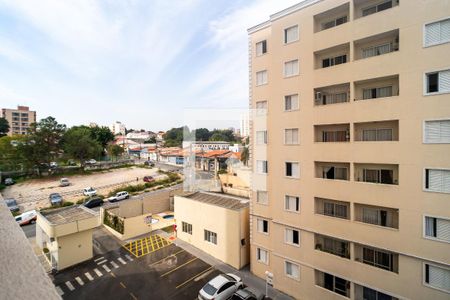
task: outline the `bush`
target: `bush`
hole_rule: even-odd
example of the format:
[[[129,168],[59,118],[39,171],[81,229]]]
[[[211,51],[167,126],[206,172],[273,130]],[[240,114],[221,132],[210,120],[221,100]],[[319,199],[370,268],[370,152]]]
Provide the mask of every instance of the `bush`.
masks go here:
[[[45,247],[44,246],[43,251],[45,254],[49,253],[49,249]]]
[[[6,188],[6,185],[0,183],[0,191],[1,191]]]
[[[69,201],[65,202],[62,202],[64,203],[60,206],[65,207],[74,205],[74,203]]]
[[[81,199],[77,201],[76,204],[83,204],[85,201],[85,199]]]

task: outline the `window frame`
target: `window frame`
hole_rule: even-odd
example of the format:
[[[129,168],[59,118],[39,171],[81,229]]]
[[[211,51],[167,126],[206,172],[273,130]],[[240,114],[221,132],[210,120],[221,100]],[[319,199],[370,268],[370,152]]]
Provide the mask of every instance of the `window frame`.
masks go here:
[[[261,190],[257,190],[256,193],[256,202],[257,204],[266,205],[266,206],[269,205],[268,191]],[[265,202],[258,201],[258,197],[259,193],[265,193],[266,195],[266,197],[267,201]]]
[[[297,161],[285,161],[284,176],[286,178],[295,179],[299,179],[300,177],[300,163]],[[293,164],[297,164],[298,172],[297,176],[295,176],[294,177],[292,169],[293,170],[292,166]],[[287,164],[290,163],[291,165],[291,176],[287,175]]]
[[[446,194],[450,194],[450,192],[440,191],[431,190],[428,188],[427,187],[427,170],[433,170],[446,171],[450,172],[450,169],[446,168],[427,167],[426,166],[423,170],[423,191],[426,192],[435,193]]]
[[[259,262],[266,265],[269,265],[269,260],[270,262],[269,256],[269,252],[268,250],[261,247],[256,247],[256,258],[257,262]],[[262,251],[266,252],[266,261],[261,260],[260,257],[260,252]]]
[[[288,45],[295,42],[299,41],[299,37],[300,33],[299,30],[299,26],[300,25],[296,24],[284,28],[283,31],[283,45]],[[291,41],[287,41],[287,30],[294,28],[295,27],[297,27],[297,37],[293,40]]]
[[[297,76],[300,74],[299,65],[299,59],[292,59],[294,60],[285,61],[283,65],[283,78],[289,78]],[[286,72],[286,64],[293,63],[296,62],[297,64],[297,72],[289,75]]]
[[[284,242],[285,244],[297,247],[300,247],[301,242],[300,231],[299,229],[296,229],[292,227],[285,227],[284,230]],[[292,242],[289,242],[286,237],[287,237],[287,232],[290,231],[292,235],[291,238],[292,238]],[[294,231],[296,231],[298,236],[298,244],[294,243]]]
[[[450,218],[445,217],[441,216],[429,215],[423,215],[423,220],[422,224],[423,226],[423,230],[422,237],[425,239],[431,240],[444,243],[450,244],[450,239],[449,241],[442,239],[437,238],[439,237],[434,237],[426,235],[426,218],[442,219],[450,222]],[[436,226],[436,231],[437,229],[437,224]]]
[[[450,123],[450,118],[440,118],[438,119],[427,119],[423,121],[423,138],[422,140],[423,144],[450,144],[450,140],[449,142],[427,142],[426,139],[426,126],[427,122],[441,122],[446,121]]]
[[[284,275],[289,278],[299,281],[300,279],[300,265],[291,261],[285,260],[284,263]],[[287,265],[289,264],[297,267],[298,271],[298,277],[296,277],[290,274],[288,274],[287,269]]]
[[[450,271],[450,268],[446,266],[430,262],[423,262],[422,272],[422,284],[427,287],[441,291],[448,294],[450,293],[450,290],[445,290],[438,287],[433,286],[429,283],[426,282],[426,276],[427,278],[426,269],[426,265],[430,265],[435,267]]]
[[[204,230],[204,241],[205,241],[214,245],[218,245],[218,236],[216,232],[213,232],[209,230],[205,229]],[[215,236],[214,241],[211,241],[210,238],[212,237]]]
[[[266,69],[258,71],[255,74],[255,86],[263,86],[268,84],[268,70]],[[265,75],[266,80],[261,83],[258,84],[258,74],[264,73],[265,71],[266,77]]]
[[[188,223],[184,221],[182,221],[182,232],[188,234],[192,235],[193,233],[193,228],[192,224]],[[190,227],[190,231],[189,229]],[[186,228],[186,232],[185,230]]]
[[[422,38],[423,43],[423,45],[422,43],[423,48],[427,48],[445,44],[448,43],[450,43],[450,39],[442,42],[428,45],[426,45],[426,26],[429,25],[436,23],[439,23],[448,20],[450,20],[450,16],[442,18],[436,20],[426,23],[423,24],[423,30],[422,28],[423,36],[423,40]]]
[[[256,173],[260,175],[267,175],[268,173],[268,161],[266,160],[258,160],[257,158],[256,163]],[[262,172],[259,171],[258,162],[262,162],[263,163],[262,167]],[[264,171],[265,168],[265,173]]]
[[[299,96],[299,95],[297,92],[296,94],[292,94],[286,95],[284,96],[283,107],[283,111],[286,112],[296,111],[300,109]],[[292,97],[295,96],[296,96],[297,99],[296,104],[297,104],[295,109],[292,109]],[[289,97],[291,109],[286,109],[286,105],[288,98]]]
[[[262,56],[268,53],[267,42],[267,40],[266,39],[255,43],[255,56],[258,57]],[[261,44],[261,52],[259,55],[258,52],[258,44]],[[264,51],[265,48],[265,53]],[[265,47],[264,45],[265,43]]]
[[[300,135],[299,128],[284,128],[284,141],[283,145],[300,145]],[[297,131],[297,141],[296,143],[292,142],[293,143],[287,143],[286,135],[288,131],[291,131],[291,138],[293,133],[292,131],[296,131],[295,130]]]
[[[257,221],[257,232],[260,233],[267,235],[269,235],[270,231],[269,225],[269,221],[266,219],[257,217],[256,219]],[[267,222],[267,232],[264,231],[264,222]],[[262,228],[259,228],[259,221],[262,221]]]
[[[301,208],[300,210],[301,201],[299,196],[288,195],[286,194],[284,198],[285,198],[284,209],[285,211],[295,213],[300,213]],[[294,198],[295,198],[295,206],[298,207],[298,210],[294,209],[289,209],[288,206],[289,201],[289,197]]]
[[[431,96],[444,94],[448,94],[450,93],[450,89],[447,91],[440,91],[439,88],[439,75],[438,76],[438,91],[436,92],[428,92],[428,76],[429,74],[438,73],[438,74],[441,72],[450,71],[450,66],[447,66],[442,68],[430,70],[425,71],[423,77],[423,96]]]

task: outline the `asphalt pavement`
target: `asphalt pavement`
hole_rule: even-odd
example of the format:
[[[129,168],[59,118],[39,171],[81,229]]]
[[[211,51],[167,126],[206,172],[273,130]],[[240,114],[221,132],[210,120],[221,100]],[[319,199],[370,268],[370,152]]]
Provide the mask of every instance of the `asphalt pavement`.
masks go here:
[[[32,224],[25,225],[21,227],[25,234],[27,238],[35,237],[36,233],[36,223]]]

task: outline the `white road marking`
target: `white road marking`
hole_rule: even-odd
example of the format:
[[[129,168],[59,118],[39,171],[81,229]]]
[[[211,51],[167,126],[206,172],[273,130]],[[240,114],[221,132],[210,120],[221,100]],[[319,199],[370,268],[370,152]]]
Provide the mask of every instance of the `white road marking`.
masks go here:
[[[66,285],[69,289],[71,291],[75,290],[75,287],[70,283],[72,282],[68,281],[65,283]]]
[[[119,266],[113,261],[110,262],[113,267],[115,268],[119,268]]]
[[[108,261],[105,259],[96,263],[98,264],[96,265],[100,265]]]
[[[128,264],[120,257],[119,256],[118,261],[125,265],[126,264]]]
[[[75,279],[82,287],[84,284],[84,283],[80,277],[76,277]]]
[[[109,267],[106,265],[102,265],[102,266],[105,270],[107,272],[111,272],[111,268],[110,270]]]
[[[90,274],[89,272],[86,272],[85,275],[90,281],[94,280],[94,279]]]
[[[58,293],[60,296],[64,295],[64,293],[62,289],[58,286],[56,286],[56,289]]]
[[[96,262],[100,260],[104,259],[103,255],[102,257],[100,257],[96,259],[93,260]]]
[[[127,253],[125,256],[129,261],[133,261],[133,257],[132,259]]]
[[[94,272],[98,275],[96,276],[101,277],[103,274],[96,268],[95,267]]]

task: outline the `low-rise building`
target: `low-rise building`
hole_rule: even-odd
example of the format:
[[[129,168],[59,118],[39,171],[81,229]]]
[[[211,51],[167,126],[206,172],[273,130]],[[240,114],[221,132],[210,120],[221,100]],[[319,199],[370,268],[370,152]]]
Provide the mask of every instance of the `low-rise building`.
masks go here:
[[[18,106],[17,109],[12,109],[2,108],[0,117],[4,118],[8,121],[10,128],[7,136],[18,135],[23,135],[27,134],[27,132],[31,124],[36,122],[36,111],[30,111],[28,106]]]
[[[189,195],[183,196],[175,196],[174,207],[178,238],[189,243],[203,251],[235,268],[240,269],[249,263],[249,200],[244,198],[234,197],[222,194],[200,192],[196,192]]]
[[[230,144],[230,142],[222,141],[197,141],[193,142],[183,142],[183,148],[188,148],[193,150],[194,151],[202,151],[223,150],[229,150]]]
[[[72,206],[72,207],[53,209],[46,211],[37,212],[36,241],[37,245],[41,248],[54,269],[60,270],[93,258],[93,245],[92,241],[93,229],[99,226],[99,217],[95,212],[82,206]]]

